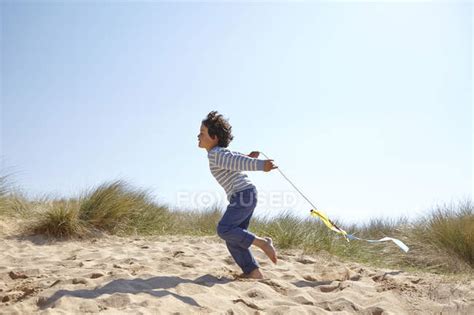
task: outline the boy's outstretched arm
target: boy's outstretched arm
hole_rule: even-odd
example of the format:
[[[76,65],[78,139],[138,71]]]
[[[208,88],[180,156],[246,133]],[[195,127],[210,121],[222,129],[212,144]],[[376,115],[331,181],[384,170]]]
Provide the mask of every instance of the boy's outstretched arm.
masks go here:
[[[279,167],[275,165],[273,161],[275,161],[271,159],[269,160],[264,160],[265,162],[263,171],[267,172],[276,168],[278,168]],[[253,158],[258,158],[260,153],[259,151],[252,151],[251,153],[246,156]]]
[[[273,163],[273,160],[262,160],[250,157],[237,152],[229,151],[223,151],[219,152],[215,151],[210,154],[210,158],[211,164],[220,168],[229,170],[238,171],[265,171],[267,172],[278,167]]]

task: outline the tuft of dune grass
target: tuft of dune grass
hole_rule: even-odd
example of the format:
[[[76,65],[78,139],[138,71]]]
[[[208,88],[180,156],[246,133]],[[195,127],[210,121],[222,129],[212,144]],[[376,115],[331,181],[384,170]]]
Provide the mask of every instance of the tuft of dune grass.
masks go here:
[[[411,229],[407,233],[409,238],[414,240],[413,251],[419,255],[404,258],[409,262],[418,266],[423,264],[429,269],[437,271],[442,270],[461,271],[469,269],[474,269],[474,211],[472,202],[469,200],[459,202],[457,205],[448,205],[439,206],[431,212],[414,222]]]
[[[62,238],[81,237],[87,235],[88,231],[84,223],[79,218],[79,203],[72,201],[61,201],[59,202],[53,202],[49,203],[48,208],[45,212],[38,215],[38,219],[32,226],[32,231],[36,234],[44,234],[44,235],[56,238]]]
[[[118,180],[109,183],[105,183],[84,193],[78,198],[64,199],[44,201],[36,206],[42,210],[36,210],[34,214],[39,218],[30,225],[29,230],[35,233],[40,233],[51,237],[60,238],[82,237],[90,235],[98,231],[121,235],[142,234],[147,235],[168,233],[174,229],[174,221],[172,215],[167,207],[158,205],[152,201],[148,192],[134,188],[122,180]]]
[[[0,178],[0,215],[7,216],[17,217],[21,217],[25,216],[29,214],[31,208],[30,203],[26,197],[20,192],[14,190],[11,183],[9,179],[10,175],[2,175]]]
[[[470,201],[465,201],[459,205],[457,209],[446,207],[439,208],[429,215],[426,224],[425,229],[432,238],[432,242],[439,247],[446,248],[449,253],[463,259],[473,267],[474,267],[474,217],[473,206]]]
[[[102,184],[97,188],[88,193],[80,199],[79,216],[80,220],[85,222],[95,228],[116,234],[144,234],[163,233],[169,230],[169,226],[172,222],[171,215],[167,207],[157,205],[151,201],[149,193],[132,187],[121,179],[113,182]]]

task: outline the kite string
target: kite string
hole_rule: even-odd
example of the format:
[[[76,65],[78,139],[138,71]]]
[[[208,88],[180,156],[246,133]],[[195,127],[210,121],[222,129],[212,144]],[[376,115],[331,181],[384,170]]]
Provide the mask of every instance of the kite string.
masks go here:
[[[303,193],[299,190],[287,176],[283,173],[279,167],[277,169],[286,180],[295,188],[312,207],[316,210],[317,208]],[[260,152],[265,158],[270,159],[265,153],[261,152]]]
[[[301,192],[287,176],[283,173],[279,167],[277,169],[286,180],[294,187],[309,204],[313,207],[314,211],[318,211],[316,206]],[[346,232],[333,222],[333,221],[326,217],[327,221],[329,221],[331,225],[335,227],[339,232],[343,234],[346,239]],[[261,152],[260,152],[266,159],[270,159],[265,153]]]

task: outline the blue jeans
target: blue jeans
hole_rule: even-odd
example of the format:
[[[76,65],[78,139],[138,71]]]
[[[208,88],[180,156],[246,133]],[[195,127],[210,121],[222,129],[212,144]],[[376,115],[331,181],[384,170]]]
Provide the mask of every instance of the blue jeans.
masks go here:
[[[247,230],[252,215],[257,203],[257,193],[256,189],[252,187],[236,193],[231,196],[230,203],[218,224],[217,229],[217,233],[226,243],[228,249],[233,258],[243,272],[248,274],[256,268],[260,267],[251,252],[250,247],[255,239],[255,235]]]

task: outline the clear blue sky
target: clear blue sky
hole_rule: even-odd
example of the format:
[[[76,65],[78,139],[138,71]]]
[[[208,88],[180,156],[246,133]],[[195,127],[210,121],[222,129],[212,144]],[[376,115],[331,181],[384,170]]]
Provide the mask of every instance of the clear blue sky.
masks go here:
[[[331,217],[349,222],[360,222],[372,217],[414,216],[428,210],[435,204],[473,197],[472,147],[472,5],[466,2],[454,4],[416,3],[240,3],[140,3],[56,2],[45,3],[3,1],[1,5],[2,32],[1,45],[1,167],[8,173],[15,172],[15,182],[30,196],[73,196],[107,181],[123,178],[137,188],[148,189],[153,197],[174,207],[194,208],[206,203],[206,193],[225,205],[224,192],[209,172],[206,151],[197,147],[197,137],[201,121],[209,111],[216,109],[230,119],[236,137],[229,149],[246,153],[255,150],[263,151],[277,162],[280,168],[317,206]],[[310,207],[301,197],[292,202],[294,190],[278,171],[248,173],[257,186],[261,199],[255,215],[274,214],[287,208],[297,215],[306,216]]]

